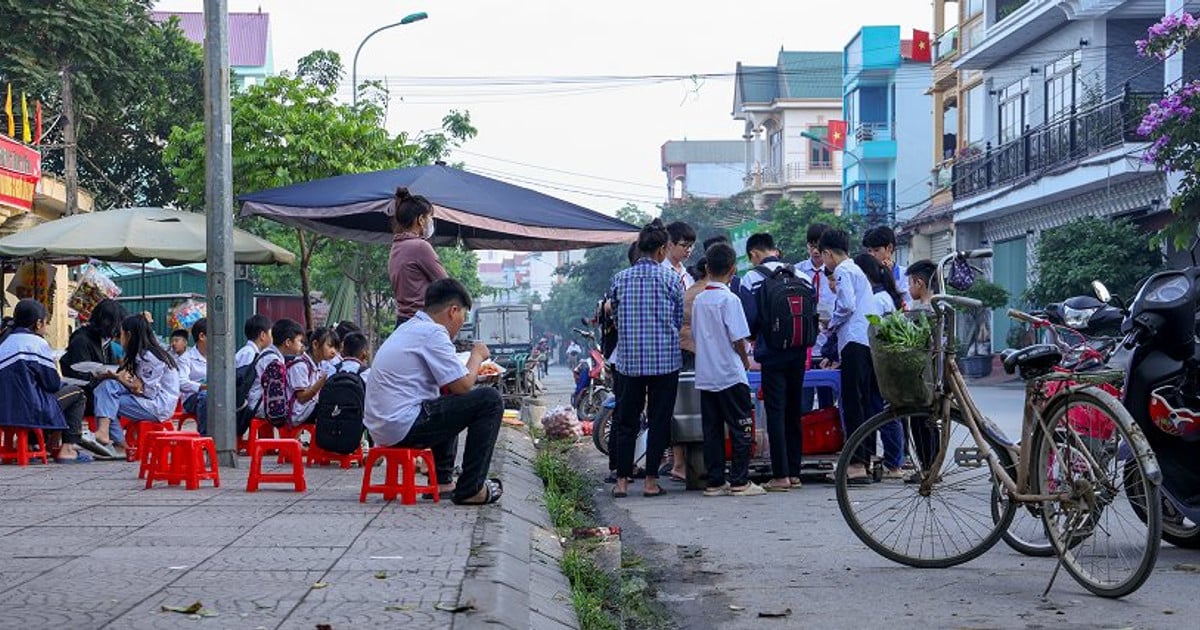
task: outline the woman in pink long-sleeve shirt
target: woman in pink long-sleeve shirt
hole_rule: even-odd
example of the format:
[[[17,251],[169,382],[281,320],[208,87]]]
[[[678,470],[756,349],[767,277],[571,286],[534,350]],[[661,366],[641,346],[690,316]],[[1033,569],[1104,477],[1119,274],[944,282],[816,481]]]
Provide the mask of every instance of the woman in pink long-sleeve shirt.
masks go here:
[[[388,271],[395,298],[397,311],[397,326],[404,323],[423,307],[426,289],[432,282],[448,276],[435,251],[428,241],[434,236],[435,227],[432,204],[424,197],[411,195],[407,188],[401,187],[396,190],[394,215],[391,220],[394,234],[389,257]]]

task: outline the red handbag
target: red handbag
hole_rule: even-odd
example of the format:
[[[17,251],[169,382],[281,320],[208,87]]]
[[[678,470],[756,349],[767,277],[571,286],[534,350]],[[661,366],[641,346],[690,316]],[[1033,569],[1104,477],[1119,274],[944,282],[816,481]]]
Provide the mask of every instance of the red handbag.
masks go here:
[[[801,416],[802,448],[802,455],[828,454],[840,451],[845,442],[845,437],[837,408],[831,407],[814,410]]]

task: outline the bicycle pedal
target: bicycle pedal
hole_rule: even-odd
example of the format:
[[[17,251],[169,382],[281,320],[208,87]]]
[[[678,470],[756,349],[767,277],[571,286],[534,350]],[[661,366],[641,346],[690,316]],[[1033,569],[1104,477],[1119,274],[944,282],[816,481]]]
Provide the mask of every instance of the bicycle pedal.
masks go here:
[[[957,466],[964,467],[979,468],[987,465],[986,460],[982,455],[979,448],[975,447],[961,447],[954,450],[954,460]]]

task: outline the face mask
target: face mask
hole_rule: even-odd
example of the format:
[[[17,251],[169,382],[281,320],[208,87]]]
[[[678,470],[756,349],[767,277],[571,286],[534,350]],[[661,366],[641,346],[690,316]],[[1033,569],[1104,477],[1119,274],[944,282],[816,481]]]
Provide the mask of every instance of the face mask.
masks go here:
[[[432,215],[428,215],[428,220],[425,226],[422,238],[426,240],[432,239],[435,233],[435,222]]]

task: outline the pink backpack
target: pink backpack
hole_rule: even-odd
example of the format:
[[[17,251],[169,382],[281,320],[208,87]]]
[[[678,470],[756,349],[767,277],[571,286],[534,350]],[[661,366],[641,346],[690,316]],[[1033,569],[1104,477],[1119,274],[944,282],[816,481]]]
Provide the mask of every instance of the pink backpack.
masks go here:
[[[288,424],[291,416],[292,408],[295,399],[288,383],[287,364],[280,360],[274,360],[267,364],[261,377],[261,383],[263,395],[261,402],[261,416],[270,422],[274,427],[281,427]]]

